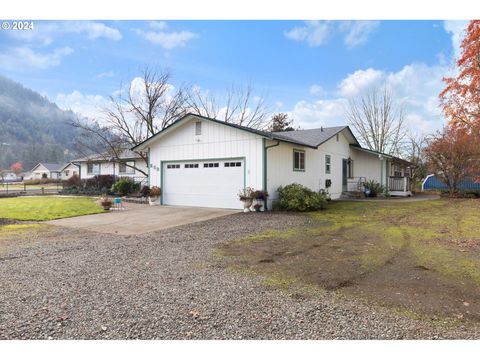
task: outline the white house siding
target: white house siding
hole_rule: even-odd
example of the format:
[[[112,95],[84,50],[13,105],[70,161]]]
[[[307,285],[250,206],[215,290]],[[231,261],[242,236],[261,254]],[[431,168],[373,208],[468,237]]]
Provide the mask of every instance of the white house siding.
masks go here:
[[[343,133],[339,133],[338,142],[336,136],[321,145],[318,149],[314,149],[297,145],[286,143],[280,143],[280,145],[267,150],[267,173],[268,191],[270,195],[270,202],[278,199],[278,195],[277,190],[279,186],[294,183],[299,183],[315,191],[325,188],[325,180],[330,179],[332,184],[328,190],[332,199],[340,198],[342,191],[342,159],[346,159],[350,156],[349,142]],[[293,171],[293,153],[294,149],[305,150],[305,171]],[[330,174],[326,174],[325,169],[325,155],[330,155],[331,159],[331,169]],[[268,141],[267,146],[277,143],[276,141]]]
[[[162,161],[203,160],[213,160],[235,158],[243,158],[245,162],[245,185],[257,189],[263,189],[263,138],[256,134],[206,120],[201,120],[193,117],[156,140],[149,145],[150,158],[150,186],[161,186]],[[202,121],[201,135],[195,135],[195,121]]]
[[[63,169],[61,173],[61,178],[62,180],[66,180],[73,176],[74,175],[79,175],[79,167],[73,164],[70,164],[70,165]]]
[[[42,179],[44,173],[45,174],[46,174],[48,179],[57,179],[60,177],[58,172],[52,172],[49,170],[44,166],[40,164],[40,165],[37,166],[32,173],[32,179]]]
[[[374,180],[378,182],[383,185],[386,185],[388,173],[387,170],[387,160],[385,159],[382,160],[377,154],[372,154],[354,149],[351,149],[351,157],[354,162],[354,166],[353,175],[355,178],[360,177],[365,177],[367,181],[370,180]]]
[[[147,176],[141,172],[135,169],[134,173],[119,173],[119,164],[111,162],[100,162],[92,161],[92,163],[100,163],[100,171],[98,174],[92,173],[88,173],[87,162],[80,162],[80,175],[81,179],[86,179],[94,177],[96,175],[114,175],[122,177],[130,177],[134,178],[138,182],[143,181],[147,181]],[[148,170],[146,162],[142,159],[135,159],[135,166],[141,170],[148,174]],[[132,160],[124,160],[127,161],[134,161]]]

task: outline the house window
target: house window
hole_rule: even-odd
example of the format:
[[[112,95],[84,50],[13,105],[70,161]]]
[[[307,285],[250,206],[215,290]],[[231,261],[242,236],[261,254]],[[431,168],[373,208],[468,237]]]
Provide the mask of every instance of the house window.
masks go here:
[[[198,121],[195,124],[195,135],[201,135],[202,131],[202,122]]]
[[[67,176],[68,178],[69,174],[69,170],[65,170],[65,176]]]
[[[337,132],[336,136],[336,140],[338,143],[339,139],[339,135]]]
[[[87,166],[87,173],[90,174],[99,174],[100,172],[100,164],[98,163],[88,163]]]
[[[184,168],[198,168],[199,166],[199,164],[184,164]]]
[[[178,169],[180,168],[180,164],[168,164],[167,167],[167,169]]]
[[[402,177],[402,171],[400,166],[398,165],[394,165],[394,177]]]
[[[295,148],[293,152],[294,156],[294,160],[293,169],[295,171],[305,171],[305,151],[301,150],[295,150]]]
[[[241,167],[241,162],[225,162],[224,165],[224,167]]]
[[[329,155],[325,155],[325,172],[326,174],[330,174],[331,172],[331,156]]]
[[[128,161],[130,162],[119,163],[119,173],[122,174],[134,174],[135,170],[133,167],[134,165],[134,161]]]
[[[204,166],[202,167],[207,168],[212,168],[216,167],[217,168],[219,167],[219,163],[205,163],[203,164]]]

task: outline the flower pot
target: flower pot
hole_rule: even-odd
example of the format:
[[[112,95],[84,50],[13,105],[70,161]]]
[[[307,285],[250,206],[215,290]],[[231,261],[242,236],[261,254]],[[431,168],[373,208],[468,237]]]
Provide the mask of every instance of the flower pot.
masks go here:
[[[107,211],[110,210],[110,206],[105,205],[104,204],[103,209]]]
[[[149,197],[149,205],[152,206],[156,206],[160,205],[160,197]]]
[[[253,199],[245,199],[247,200],[242,200],[244,205],[244,212],[249,212],[251,211],[250,207],[251,208],[253,201]]]

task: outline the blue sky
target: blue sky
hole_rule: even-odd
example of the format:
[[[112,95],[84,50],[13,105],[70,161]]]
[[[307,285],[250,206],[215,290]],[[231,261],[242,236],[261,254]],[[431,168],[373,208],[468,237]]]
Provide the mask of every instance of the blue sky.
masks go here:
[[[297,124],[305,128],[344,124],[344,104],[349,97],[356,96],[366,89],[387,82],[398,100],[406,105],[409,127],[420,132],[427,132],[438,128],[444,123],[438,110],[437,96],[442,87],[441,78],[451,71],[453,60],[458,53],[458,44],[466,22],[420,21],[270,21],[79,21],[56,22],[35,21],[33,30],[17,31],[0,29],[0,73],[44,94],[64,108],[70,108],[82,114],[93,117],[109,95],[118,89],[120,82],[127,83],[134,79],[145,64],[168,69],[173,73],[173,85],[194,85],[219,96],[231,85],[253,84],[257,95],[265,98],[272,111],[289,112]]]

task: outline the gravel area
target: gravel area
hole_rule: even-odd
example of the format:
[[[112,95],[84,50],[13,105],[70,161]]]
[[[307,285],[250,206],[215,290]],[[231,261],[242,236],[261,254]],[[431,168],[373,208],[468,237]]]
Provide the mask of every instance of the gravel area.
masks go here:
[[[7,339],[308,339],[479,338],[480,332],[477,327],[461,323],[456,325],[442,324],[395,315],[385,309],[338,296],[331,292],[317,292],[307,295],[292,290],[284,291],[265,286],[260,277],[227,268],[224,260],[214,254],[214,245],[250,234],[254,223],[256,231],[287,228],[307,224],[308,217],[284,214],[237,214],[203,222],[136,236],[119,236],[51,226],[47,237],[40,243],[33,241],[31,246],[20,248],[14,252],[0,253],[0,339]]]

